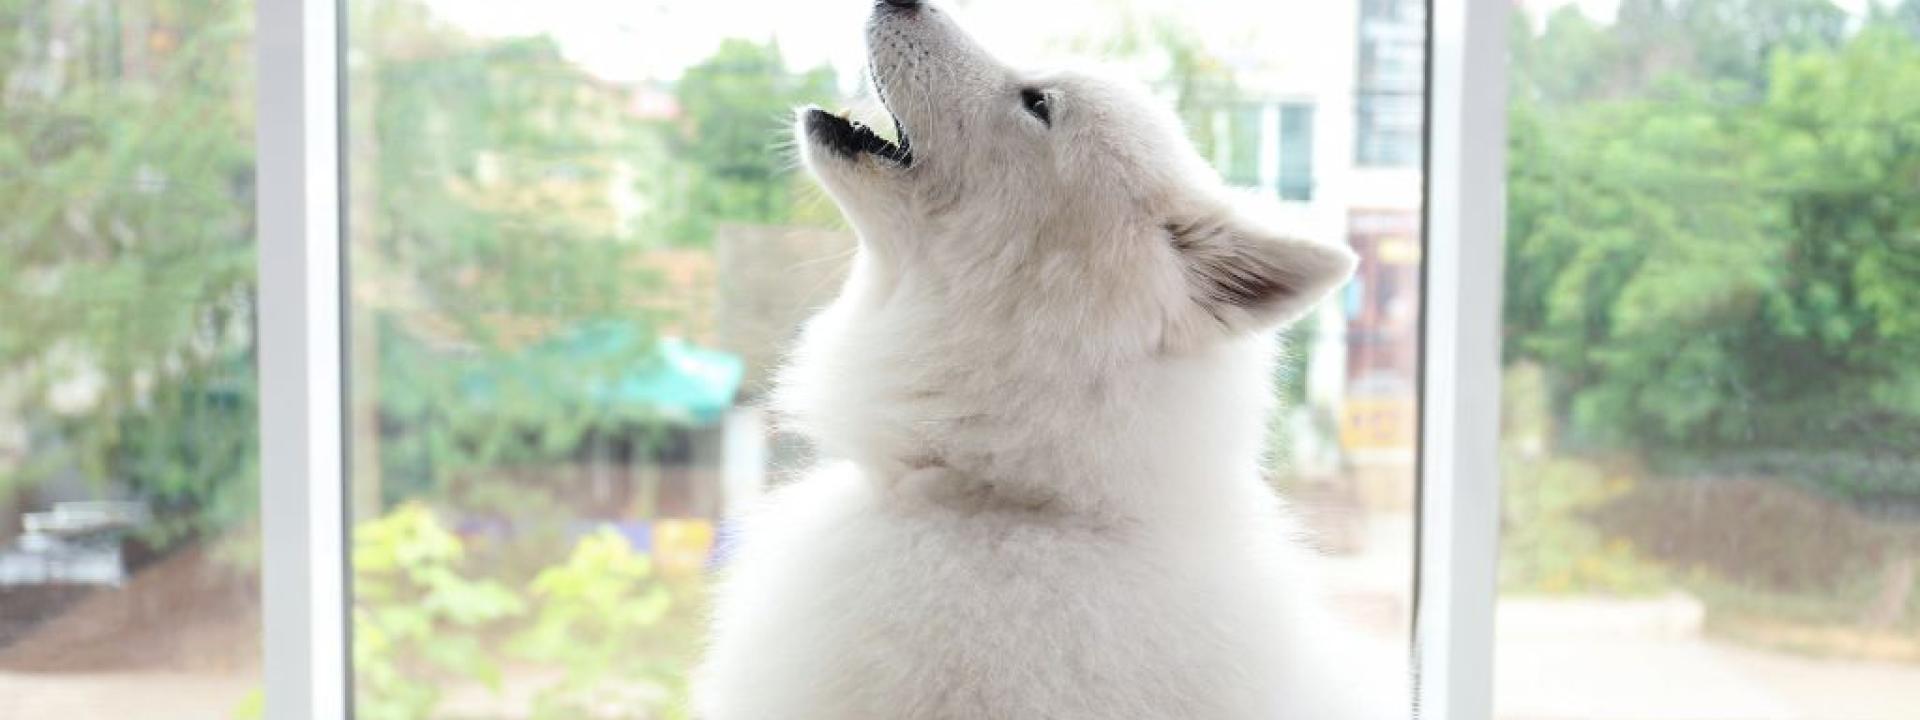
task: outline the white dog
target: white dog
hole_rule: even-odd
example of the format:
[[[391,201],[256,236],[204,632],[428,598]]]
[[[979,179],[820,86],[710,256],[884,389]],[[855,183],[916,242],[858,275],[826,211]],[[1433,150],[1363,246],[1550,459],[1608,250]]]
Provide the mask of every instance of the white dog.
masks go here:
[[[877,2],[866,34],[875,83],[900,132],[898,145],[818,108],[802,111],[796,130],[805,164],[837,201],[862,239],[854,270],[839,298],[811,322],[781,379],[778,406],[834,463],[776,492],[745,527],[718,598],[710,653],[697,681],[697,712],[707,720],[1403,720],[1410,714],[1402,661],[1391,650],[1373,654],[1325,613],[1305,557],[1258,467],[1270,395],[1272,332],[1347,279],[1356,261],[1348,250],[1280,237],[1246,215],[1186,141],[1175,115],[1134,87],[1087,74],[1032,74],[1008,68],[981,51],[942,10],[911,0]]]

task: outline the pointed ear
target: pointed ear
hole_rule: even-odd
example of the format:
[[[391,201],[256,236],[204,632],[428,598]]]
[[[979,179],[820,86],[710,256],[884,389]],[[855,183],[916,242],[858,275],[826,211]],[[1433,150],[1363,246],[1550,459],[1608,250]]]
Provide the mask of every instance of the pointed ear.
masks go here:
[[[1347,281],[1356,266],[1357,258],[1348,248],[1287,237],[1260,227],[1237,214],[1217,217],[1175,220],[1166,224],[1172,245],[1185,266],[1191,297],[1227,330],[1236,334],[1263,330],[1297,319],[1327,294]]]

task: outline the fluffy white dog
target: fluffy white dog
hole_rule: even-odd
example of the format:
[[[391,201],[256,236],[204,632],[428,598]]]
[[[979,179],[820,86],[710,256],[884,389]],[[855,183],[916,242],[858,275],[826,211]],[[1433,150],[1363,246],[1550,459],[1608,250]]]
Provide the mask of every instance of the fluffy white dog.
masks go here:
[[[866,34],[875,85],[897,124],[899,143],[818,108],[801,111],[796,130],[805,164],[838,202],[862,240],[855,267],[839,298],[811,322],[782,377],[777,406],[834,461],[779,491],[746,524],[717,601],[712,643],[697,686],[697,710],[706,720],[1115,719],[1280,720],[1403,720],[1410,714],[1402,661],[1390,649],[1375,653],[1325,611],[1305,555],[1260,471],[1275,330],[1347,279],[1356,261],[1347,249],[1281,237],[1248,214],[1189,146],[1174,114],[1133,86],[1086,73],[1031,73],[1009,68],[984,52],[940,9],[910,0],[876,2]]]

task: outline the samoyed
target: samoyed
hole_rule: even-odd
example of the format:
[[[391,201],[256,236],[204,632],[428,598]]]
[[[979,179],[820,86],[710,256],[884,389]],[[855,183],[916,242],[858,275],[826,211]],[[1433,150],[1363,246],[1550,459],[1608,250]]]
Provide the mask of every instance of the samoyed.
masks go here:
[[[861,239],[853,270],[838,298],[809,323],[778,383],[776,407],[832,461],[776,492],[747,520],[717,596],[710,650],[696,681],[696,712],[707,720],[1405,720],[1410,713],[1404,661],[1392,649],[1370,647],[1328,613],[1296,533],[1260,472],[1275,331],[1348,279],[1356,260],[1347,249],[1281,236],[1232,195],[1186,140],[1176,116],[1139,88],[1089,72],[1026,72],[985,54],[941,8],[909,0],[876,2],[866,32],[874,85],[897,126],[897,143],[820,108],[800,111],[795,131],[804,163],[840,206]]]

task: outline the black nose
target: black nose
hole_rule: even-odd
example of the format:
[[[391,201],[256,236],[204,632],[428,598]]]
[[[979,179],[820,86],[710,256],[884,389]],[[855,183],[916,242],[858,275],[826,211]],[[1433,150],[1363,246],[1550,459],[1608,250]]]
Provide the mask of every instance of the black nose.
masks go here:
[[[890,5],[896,8],[907,9],[915,9],[924,4],[919,0],[882,0],[885,4]]]

